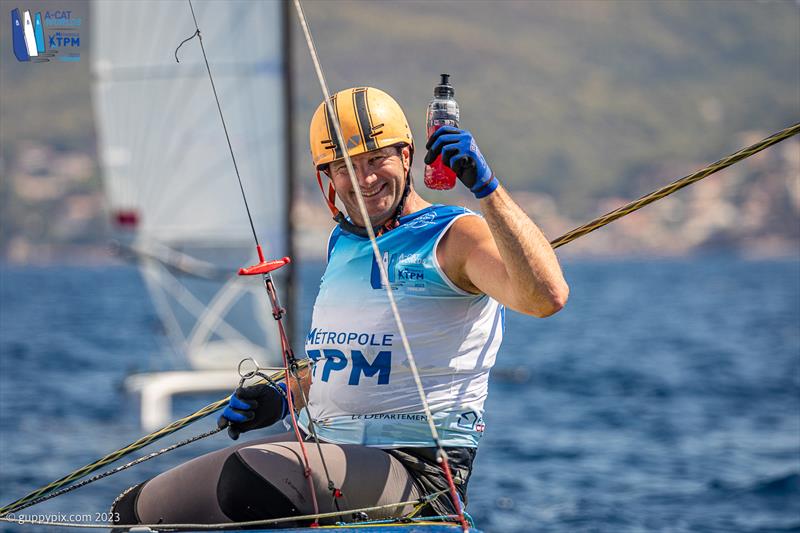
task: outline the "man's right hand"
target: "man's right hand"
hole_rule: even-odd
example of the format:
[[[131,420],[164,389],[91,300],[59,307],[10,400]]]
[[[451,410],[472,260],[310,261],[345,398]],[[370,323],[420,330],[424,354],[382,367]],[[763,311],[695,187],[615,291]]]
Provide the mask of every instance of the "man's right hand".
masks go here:
[[[441,155],[442,161],[447,167],[453,170],[459,179],[472,191],[476,198],[480,199],[489,195],[497,189],[499,182],[492,172],[470,132],[451,126],[442,126],[433,133],[426,144],[428,150],[424,161],[426,165],[430,165]]]
[[[237,440],[240,433],[269,426],[282,419],[288,413],[288,403],[286,399],[286,383],[278,383],[279,390],[269,384],[262,384],[246,387],[238,387],[230,398],[229,403],[218,420],[218,428],[228,427],[228,434],[233,440]]]

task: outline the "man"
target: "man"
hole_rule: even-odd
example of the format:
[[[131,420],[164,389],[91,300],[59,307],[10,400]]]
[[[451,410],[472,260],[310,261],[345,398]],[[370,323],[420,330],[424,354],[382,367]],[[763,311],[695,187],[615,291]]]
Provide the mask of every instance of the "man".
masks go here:
[[[464,499],[475,451],[484,427],[482,416],[490,371],[503,335],[504,307],[543,318],[563,308],[569,291],[552,248],[538,228],[514,202],[491,171],[469,131],[444,126],[428,140],[425,161],[431,164],[438,156],[479,199],[483,218],[459,206],[431,205],[416,192],[410,172],[415,146],[404,112],[388,94],[373,88],[352,88],[331,97],[369,218],[364,219],[326,105],[319,105],[310,127],[311,152],[321,188],[321,171],[330,181],[326,201],[338,223],[328,242],[328,263],[315,305],[305,350],[314,367],[291,384],[301,427],[309,440],[315,434],[321,444],[306,444],[320,513],[406,501],[447,488],[423,409],[366,230],[367,223],[373,227],[403,324],[415,357],[440,441],[447,451],[460,497]],[[126,492],[113,505],[120,522],[227,522],[294,516],[314,511],[305,478],[301,446],[292,432],[233,446],[190,461]],[[285,388],[260,385],[236,389],[219,422],[235,440],[243,432],[271,425],[287,415]],[[433,501],[426,510],[430,515],[455,512],[446,495]],[[374,518],[389,516],[408,509],[396,508],[369,514]],[[335,196],[346,207],[347,218],[335,207]]]

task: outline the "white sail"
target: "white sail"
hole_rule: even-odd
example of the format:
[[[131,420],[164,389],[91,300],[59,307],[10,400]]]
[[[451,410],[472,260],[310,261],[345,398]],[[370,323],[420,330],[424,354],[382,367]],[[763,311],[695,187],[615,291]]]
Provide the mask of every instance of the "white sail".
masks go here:
[[[105,187],[112,214],[118,225],[132,236],[128,245],[136,252],[146,285],[173,344],[191,368],[229,368],[246,355],[271,363],[281,358],[277,334],[260,279],[236,277],[238,267],[256,262],[255,246],[197,37],[183,45],[179,52],[180,64],[175,61],[175,47],[196,31],[188,1],[98,0],[92,3],[91,40],[94,102]],[[283,12],[280,1],[194,1],[193,5],[258,235],[270,259],[285,256],[288,250],[288,168],[285,145],[287,97],[284,88]],[[218,281],[187,276],[179,265],[201,265],[201,273],[209,270],[230,273],[229,278]]]

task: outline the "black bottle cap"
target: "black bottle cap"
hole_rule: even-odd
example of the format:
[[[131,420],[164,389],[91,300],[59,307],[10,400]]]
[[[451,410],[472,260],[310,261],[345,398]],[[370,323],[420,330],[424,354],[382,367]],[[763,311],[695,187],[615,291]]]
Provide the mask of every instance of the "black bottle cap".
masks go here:
[[[454,97],[454,88],[450,84],[449,79],[450,75],[445,73],[441,74],[441,80],[439,85],[434,88],[434,97]]]

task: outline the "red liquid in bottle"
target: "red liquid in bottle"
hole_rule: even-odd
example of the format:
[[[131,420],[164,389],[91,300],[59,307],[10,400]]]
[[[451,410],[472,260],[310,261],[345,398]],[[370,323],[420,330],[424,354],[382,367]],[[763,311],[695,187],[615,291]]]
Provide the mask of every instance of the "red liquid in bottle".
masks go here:
[[[427,132],[428,138],[439,128],[446,125],[458,127],[459,115],[459,106],[453,97],[454,91],[449,82],[449,75],[441,74],[441,84],[434,88],[434,98],[428,106],[426,117]],[[430,165],[426,165],[424,173],[424,183],[428,188],[436,190],[449,190],[455,186],[456,176],[454,172],[443,163],[441,155]]]
[[[424,183],[428,188],[436,190],[447,190],[451,189],[455,186],[456,178],[456,174],[442,162],[442,158],[440,154],[431,165],[426,165],[424,173]],[[428,127],[428,138],[442,125],[433,125]]]

